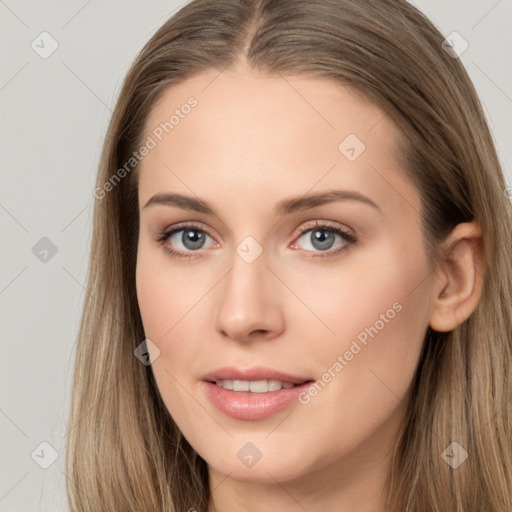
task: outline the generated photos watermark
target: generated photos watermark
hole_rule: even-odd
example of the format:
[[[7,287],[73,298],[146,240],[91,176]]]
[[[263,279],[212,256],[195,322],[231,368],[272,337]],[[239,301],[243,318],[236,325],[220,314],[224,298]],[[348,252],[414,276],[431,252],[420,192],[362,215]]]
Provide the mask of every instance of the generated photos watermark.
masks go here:
[[[322,377],[312,384],[298,395],[298,400],[301,404],[305,405],[309,403],[313,397],[317,396],[327,385],[334,378],[348,365],[350,361],[366,347],[370,338],[375,338],[385,327],[403,308],[402,304],[398,302],[394,302],[391,308],[388,308],[385,313],[381,313],[373,325],[362,330],[352,342],[349,348],[342,355],[338,355],[336,359],[330,367],[323,373]]]
[[[179,125],[182,121],[198,104],[197,98],[191,97],[179,108],[176,108],[168,120],[159,124],[147,137],[145,142],[138,150],[133,152],[132,156],[100,187],[94,188],[94,195],[96,199],[100,200],[104,198],[107,192],[109,192],[145,158],[163,139],[168,134]]]

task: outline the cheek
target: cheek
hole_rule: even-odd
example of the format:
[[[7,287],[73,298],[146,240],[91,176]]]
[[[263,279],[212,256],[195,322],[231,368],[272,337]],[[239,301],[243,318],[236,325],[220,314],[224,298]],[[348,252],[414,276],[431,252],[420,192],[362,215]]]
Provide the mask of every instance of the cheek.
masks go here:
[[[316,342],[312,362],[315,366],[321,382],[312,393],[319,398],[304,396],[304,402],[310,399],[313,409],[329,403],[343,403],[347,411],[352,413],[354,418],[371,418],[377,426],[398,402],[405,399],[417,365],[428,323],[430,307],[429,266],[421,247],[421,240],[407,239],[402,243],[395,241],[391,244],[384,244],[366,257],[358,253],[359,262],[352,267],[353,272],[346,274],[331,287],[329,293],[316,303],[319,311],[323,301],[322,318],[334,333],[320,337]]]
[[[153,267],[150,260],[144,254],[139,252],[139,257],[137,262],[136,279],[137,299],[146,337],[155,342],[160,348],[161,344],[157,342],[165,332],[170,328],[169,321],[167,314],[173,301],[172,294],[168,288],[165,294],[165,281],[158,268]]]
[[[301,269],[297,272],[287,268],[282,271],[285,282],[293,283],[294,294],[302,299],[302,303],[295,301],[302,314],[301,328],[309,335],[296,337],[304,343],[303,349],[308,351],[314,343],[314,356],[326,364],[335,355],[342,354],[349,350],[353,341],[357,341],[361,347],[369,348],[372,340],[382,340],[373,344],[372,354],[379,358],[400,347],[406,348],[415,344],[414,340],[421,339],[428,323],[430,291],[428,285],[429,265],[422,247],[421,231],[414,229],[398,233],[394,237],[384,234],[365,248],[361,247],[349,253],[338,265],[326,270],[322,265]],[[296,331],[295,326],[290,323],[290,329]],[[309,312],[305,311],[304,304],[308,306]]]
[[[198,417],[199,411],[190,410],[194,402],[185,400],[188,395],[183,392],[183,386],[189,387],[189,377],[187,369],[193,368],[199,349],[190,342],[190,331],[187,337],[187,312],[197,300],[191,290],[193,286],[184,286],[183,279],[162,262],[156,251],[146,251],[140,247],[137,263],[136,278],[137,297],[145,334],[159,349],[159,356],[150,364],[161,397],[167,409],[179,426],[189,432],[194,430],[194,424],[181,424],[182,418]]]
[[[136,270],[136,281],[137,297],[145,335],[149,339],[157,346],[160,352],[152,364],[154,374],[165,401],[177,395],[175,391],[179,384],[190,380],[203,347],[205,330],[201,307],[211,285],[209,277],[198,272],[191,265],[189,270],[185,265],[172,264],[164,250],[146,247],[140,244]]]
[[[146,336],[156,342],[159,346],[166,340],[171,339],[177,326],[181,323],[187,321],[186,315],[198,300],[198,295],[204,292],[197,279],[185,266],[173,264],[164,249],[151,247],[142,241],[139,246],[136,270],[136,280],[137,298]]]

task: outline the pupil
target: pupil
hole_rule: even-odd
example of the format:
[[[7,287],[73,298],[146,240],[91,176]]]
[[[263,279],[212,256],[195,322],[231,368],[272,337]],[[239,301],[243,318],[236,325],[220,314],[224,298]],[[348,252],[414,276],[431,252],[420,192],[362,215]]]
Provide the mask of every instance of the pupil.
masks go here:
[[[328,231],[324,230],[316,230],[312,232],[311,238],[313,246],[319,249],[325,250],[331,248],[334,242],[333,234]]]
[[[196,249],[201,247],[204,241],[204,235],[196,230],[190,230],[188,231],[184,231],[182,238],[182,241],[185,246],[190,249]]]

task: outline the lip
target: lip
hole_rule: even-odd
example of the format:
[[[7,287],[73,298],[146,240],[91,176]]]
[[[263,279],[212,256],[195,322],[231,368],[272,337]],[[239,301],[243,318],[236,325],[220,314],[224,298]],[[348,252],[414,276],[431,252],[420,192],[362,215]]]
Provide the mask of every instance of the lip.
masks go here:
[[[225,367],[206,374],[202,378],[206,394],[211,402],[220,412],[234,419],[249,421],[261,420],[269,417],[290,406],[294,403],[298,406],[298,395],[313,383],[313,379],[287,374],[270,368],[256,367],[245,369],[230,367]],[[277,380],[283,382],[290,382],[296,384],[294,387],[266,393],[236,392],[231,390],[227,390],[215,384],[215,380]]]

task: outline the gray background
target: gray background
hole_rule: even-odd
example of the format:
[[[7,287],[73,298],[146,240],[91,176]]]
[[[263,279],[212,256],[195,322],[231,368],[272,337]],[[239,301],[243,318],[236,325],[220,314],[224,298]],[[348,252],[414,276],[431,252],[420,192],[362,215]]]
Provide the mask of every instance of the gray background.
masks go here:
[[[67,510],[65,491],[64,456],[67,417],[76,337],[85,291],[84,287],[91,234],[94,180],[104,133],[124,75],[141,47],[164,21],[186,2],[166,1],[39,1],[0,0],[0,104],[1,156],[0,221],[2,237],[0,284],[1,329],[0,384],[0,512],[54,511]],[[415,4],[429,16],[445,36],[456,30],[470,45],[461,57],[479,93],[491,125],[508,181],[512,184],[512,73],[510,62],[512,43],[512,0],[447,0],[439,1],[415,0]],[[46,30],[58,43],[58,49],[45,60],[30,46],[34,40],[41,46],[39,35]],[[47,237],[57,249],[56,254],[37,254],[42,237]],[[51,462],[52,452],[43,442],[49,443],[57,451],[58,458],[45,470],[36,463]]]

